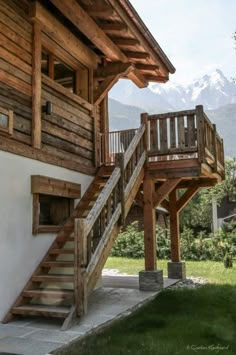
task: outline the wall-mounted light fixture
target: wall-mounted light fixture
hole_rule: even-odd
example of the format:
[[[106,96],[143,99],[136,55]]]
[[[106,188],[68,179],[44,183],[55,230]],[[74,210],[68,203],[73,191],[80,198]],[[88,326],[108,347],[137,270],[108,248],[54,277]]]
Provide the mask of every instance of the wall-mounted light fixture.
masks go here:
[[[45,105],[42,106],[42,112],[48,114],[46,115],[51,115],[52,113],[52,108],[53,110],[52,103],[53,102],[47,101],[46,101]]]

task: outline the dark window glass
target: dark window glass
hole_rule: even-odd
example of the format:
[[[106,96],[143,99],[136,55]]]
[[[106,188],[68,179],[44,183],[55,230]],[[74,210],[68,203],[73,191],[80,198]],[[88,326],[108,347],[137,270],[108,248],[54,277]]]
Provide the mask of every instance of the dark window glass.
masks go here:
[[[39,225],[51,225],[58,226],[63,225],[70,215],[71,209],[71,202],[72,200],[68,198],[52,196],[44,195],[39,195],[40,210],[39,221]]]
[[[75,92],[75,71],[68,66],[66,65],[56,58],[54,62],[54,80],[63,86],[67,88],[72,92]]]
[[[0,127],[6,129],[8,128],[9,120],[7,115],[0,112]]]

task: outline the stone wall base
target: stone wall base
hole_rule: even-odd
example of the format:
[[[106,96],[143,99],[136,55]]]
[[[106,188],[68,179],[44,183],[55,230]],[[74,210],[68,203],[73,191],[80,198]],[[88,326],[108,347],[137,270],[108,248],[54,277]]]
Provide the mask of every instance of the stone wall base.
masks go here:
[[[158,291],[162,289],[163,287],[163,271],[161,270],[156,270],[152,271],[140,271],[139,274],[139,289],[145,291]]]
[[[181,261],[182,262],[168,262],[168,278],[178,279],[185,280],[186,278],[186,266],[185,262]]]

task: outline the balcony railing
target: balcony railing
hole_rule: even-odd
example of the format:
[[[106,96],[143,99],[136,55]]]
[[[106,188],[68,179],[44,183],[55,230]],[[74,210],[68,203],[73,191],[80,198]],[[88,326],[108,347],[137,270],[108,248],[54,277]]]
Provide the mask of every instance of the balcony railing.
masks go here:
[[[197,106],[195,110],[182,111],[148,116],[149,124],[149,128],[148,136],[150,137],[149,142],[149,156],[151,161],[175,160],[197,158],[200,163],[206,163],[212,167],[215,172],[224,170],[224,155],[223,142],[216,130],[216,126],[212,124],[203,110],[203,106]]]
[[[204,111],[202,106],[197,106],[192,110],[183,111],[152,115],[148,115],[147,133],[149,162],[156,162],[165,160],[198,159],[199,163],[205,163],[211,166],[214,172],[224,172],[224,153],[223,142],[216,130],[216,126],[211,123]],[[137,131],[137,129],[131,129],[129,130],[110,132],[99,134],[99,164],[114,165],[117,153],[125,152]]]
[[[98,135],[98,141],[100,149],[98,154],[101,155],[98,157],[101,165],[114,165],[115,163],[116,155],[119,153],[124,153],[128,148],[130,144],[138,129],[130,129],[128,130],[108,132],[103,133]]]

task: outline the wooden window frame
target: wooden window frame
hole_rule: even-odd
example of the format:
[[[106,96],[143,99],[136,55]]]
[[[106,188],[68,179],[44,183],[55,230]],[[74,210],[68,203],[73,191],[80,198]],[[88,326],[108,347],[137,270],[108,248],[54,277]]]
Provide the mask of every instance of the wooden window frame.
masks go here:
[[[48,54],[48,74],[47,76],[52,80],[56,82],[54,79],[55,70],[55,66],[54,61],[57,59],[63,64],[69,68],[74,72],[74,92],[67,91],[74,95],[75,95],[86,101],[90,103],[92,100],[90,89],[91,83],[90,84],[91,79],[90,70],[89,68],[81,64],[77,61],[78,65],[69,60],[69,58],[61,58],[59,53],[54,53],[48,49],[46,45],[42,45],[42,53],[45,52]],[[67,89],[62,84],[58,83],[58,84]]]
[[[8,126],[9,127],[5,128],[1,126],[0,127],[0,134],[3,134],[7,136],[12,136],[13,134],[13,130],[14,116],[14,112],[12,110],[8,110],[1,107],[0,108],[0,114],[2,114],[8,117]]]
[[[74,209],[74,199],[81,199],[81,184],[74,183],[45,176],[37,175],[33,175],[31,178],[31,192],[33,196],[33,211],[32,232],[34,235],[42,233],[56,233],[61,229],[61,225],[39,225],[40,205],[39,201],[40,199],[40,195],[44,195],[60,197],[66,198],[70,199],[70,215]]]

